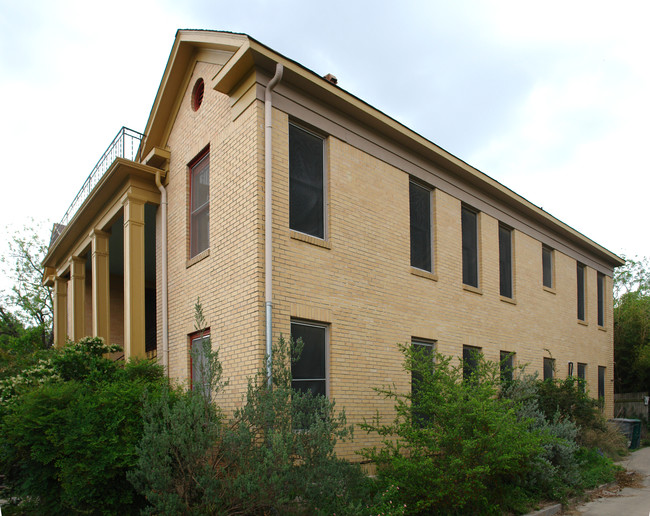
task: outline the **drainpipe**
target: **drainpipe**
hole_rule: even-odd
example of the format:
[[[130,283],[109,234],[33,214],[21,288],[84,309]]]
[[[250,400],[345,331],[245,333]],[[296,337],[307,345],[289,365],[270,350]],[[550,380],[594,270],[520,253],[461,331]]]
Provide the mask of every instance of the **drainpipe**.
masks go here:
[[[169,349],[168,326],[168,274],[167,251],[167,236],[168,231],[167,222],[167,193],[166,189],[162,184],[160,176],[160,171],[156,171],[155,182],[161,193],[161,217],[162,221],[161,234],[161,244],[162,250],[161,254],[162,276],[162,335],[163,355],[162,359],[163,367],[169,377]]]
[[[267,375],[268,387],[272,386],[272,91],[281,80],[283,72],[283,65],[277,62],[275,75],[268,84],[265,90],[265,298],[266,320],[266,335]]]

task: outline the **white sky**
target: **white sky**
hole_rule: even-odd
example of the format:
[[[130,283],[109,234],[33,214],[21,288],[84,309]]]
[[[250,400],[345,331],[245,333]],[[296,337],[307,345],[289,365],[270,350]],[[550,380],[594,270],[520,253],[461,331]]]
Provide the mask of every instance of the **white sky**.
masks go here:
[[[121,125],[143,131],[178,27],[241,31],[321,75],[333,72],[342,87],[507,186],[616,254],[650,256],[647,209],[650,169],[645,153],[650,141],[650,3],[646,0],[616,2],[571,0],[535,2],[516,0],[345,1],[267,0],[228,2],[216,0],[112,0],[106,3],[83,0],[0,0],[0,227],[20,228],[32,218],[50,223],[58,221]],[[0,252],[5,252],[6,233],[0,237]]]

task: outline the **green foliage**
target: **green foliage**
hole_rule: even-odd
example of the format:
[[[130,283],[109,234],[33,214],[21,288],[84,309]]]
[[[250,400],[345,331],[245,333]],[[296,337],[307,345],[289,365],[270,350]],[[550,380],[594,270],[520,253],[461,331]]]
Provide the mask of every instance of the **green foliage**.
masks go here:
[[[22,322],[12,313],[0,306],[0,380],[17,375],[23,370],[33,365],[48,354],[42,343],[42,329],[38,327],[25,328]]]
[[[648,258],[633,260],[626,257],[626,264],[616,269],[614,279],[614,338],[615,360],[615,386],[616,392],[641,392],[650,390],[650,263]]]
[[[463,364],[453,365],[451,357],[436,355],[433,368],[430,355],[409,346],[401,346],[405,359],[405,368],[416,379],[415,394],[398,392],[394,387],[377,390],[380,394],[395,401],[396,416],[391,423],[382,423],[378,417],[362,426],[369,432],[376,432],[383,437],[383,447],[362,450],[362,454],[376,462],[380,479],[388,485],[399,486],[400,501],[405,503],[409,514],[427,514],[433,511],[446,514],[473,513],[488,514],[516,508],[527,502],[527,494],[520,482],[531,461],[542,452],[542,441],[538,433],[529,431],[530,420],[517,417],[518,405],[513,399],[499,397],[500,382],[498,365],[487,362],[479,355],[472,362],[474,371],[468,380],[463,381]]]
[[[156,392],[166,382],[160,367],[150,362],[135,362],[120,366],[103,357],[102,353],[113,348],[103,344],[100,339],[85,339],[54,353],[47,361],[24,372],[22,376],[26,381],[15,382],[12,394],[3,404],[3,414],[0,423],[0,469],[5,476],[5,489],[1,496],[19,501],[19,512],[33,514],[101,514],[132,513],[145,505],[145,499],[137,494],[126,478],[126,472],[133,468],[137,458],[136,445],[142,434],[141,408],[145,391]]]

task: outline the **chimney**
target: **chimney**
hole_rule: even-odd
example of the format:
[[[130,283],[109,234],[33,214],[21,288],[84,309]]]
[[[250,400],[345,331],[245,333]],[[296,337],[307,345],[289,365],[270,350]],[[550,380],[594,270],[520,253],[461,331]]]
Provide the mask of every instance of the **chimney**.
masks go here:
[[[326,75],[325,74],[324,79],[334,85],[337,85],[338,80],[337,79],[333,74],[330,73]]]

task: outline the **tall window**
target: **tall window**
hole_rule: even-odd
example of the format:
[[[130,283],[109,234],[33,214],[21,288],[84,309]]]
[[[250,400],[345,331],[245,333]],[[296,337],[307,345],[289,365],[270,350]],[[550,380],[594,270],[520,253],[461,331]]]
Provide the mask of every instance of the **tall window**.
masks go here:
[[[426,363],[417,363],[415,368],[411,372],[412,411],[415,422],[423,427],[429,420],[429,413],[423,405],[422,395],[423,391],[420,383],[424,380],[423,375],[433,371],[434,363],[434,359],[435,343],[431,341],[418,339],[412,339],[412,346],[417,358],[423,359]],[[426,367],[428,371],[421,370],[420,367]]]
[[[551,358],[545,357],[543,359],[543,379],[548,380],[553,379],[555,375],[555,360]]]
[[[515,353],[501,350],[500,353],[500,379],[502,384],[506,385],[512,383],[513,379],[514,365],[514,359]]]
[[[579,386],[583,393],[586,389],[586,372],[587,364],[582,363],[578,363],[577,369],[578,373]]]
[[[463,206],[461,212],[462,238],[463,284],[478,288],[479,283],[478,274],[478,215],[475,211]]]
[[[323,239],[324,235],[324,143],[323,138],[290,123],[289,128],[289,177],[290,228],[297,231]]]
[[[326,326],[303,322],[291,322],[291,335],[294,345],[301,339],[303,345],[302,352],[298,360],[292,363],[291,369],[292,375],[292,388],[304,392],[310,392],[315,395],[327,396],[326,345],[326,336],[327,330]]]
[[[586,320],[585,319],[585,265],[578,263],[576,271],[577,271],[577,318],[582,321]]]
[[[506,226],[499,225],[499,261],[500,283],[500,295],[509,298],[513,298],[513,272],[512,249],[512,230]]]
[[[554,288],[553,275],[553,251],[550,247],[542,246],[542,258],[543,280],[543,286],[550,288]]]
[[[597,322],[600,327],[604,326],[604,289],[605,277],[602,273],[598,273],[597,278]]]
[[[477,347],[469,346],[464,345],[463,348],[463,377],[465,381],[474,381],[478,380],[474,377],[477,371],[480,357],[481,353],[481,348]]]
[[[208,380],[209,375],[207,353],[210,349],[210,330],[206,329],[190,335],[190,351],[191,373],[191,383],[192,389],[200,392],[208,398],[212,397]]]
[[[431,218],[431,192],[430,190],[411,181],[409,185],[410,221],[410,242],[411,266],[430,272],[432,271]]]
[[[190,258],[196,255],[209,248],[209,152],[204,152],[190,164]]]
[[[605,399],[605,378],[606,368],[603,366],[598,366],[598,398],[601,403],[604,403]]]

